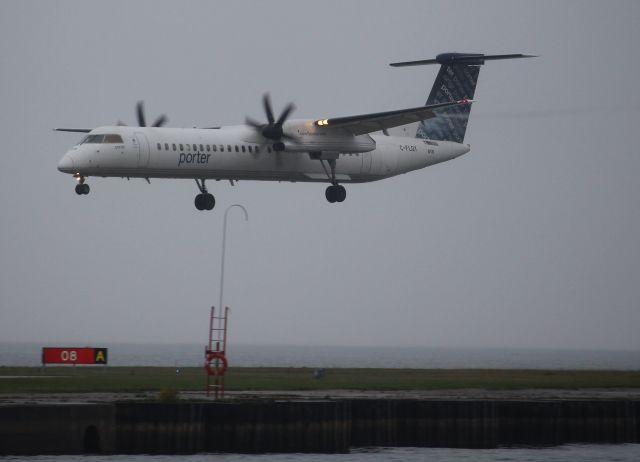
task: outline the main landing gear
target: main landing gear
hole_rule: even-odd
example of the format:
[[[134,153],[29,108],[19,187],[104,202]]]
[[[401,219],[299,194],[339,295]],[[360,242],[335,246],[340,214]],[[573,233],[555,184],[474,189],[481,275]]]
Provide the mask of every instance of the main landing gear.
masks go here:
[[[78,182],[79,183],[75,186],[75,190],[76,194],[81,195],[85,195],[89,194],[90,190],[90,189],[89,185],[85,183],[85,179],[82,175],[76,174],[75,177]]]
[[[324,169],[331,182],[331,185],[327,187],[325,192],[325,196],[328,202],[332,203],[339,202],[343,202],[346,198],[346,190],[343,186],[338,184],[335,178],[335,173],[336,159],[331,159],[326,162],[329,164],[331,172],[329,173],[326,168],[324,164],[324,160],[321,160]]]
[[[332,203],[339,202],[343,202],[346,198],[346,189],[342,185],[334,184],[327,187],[325,192],[325,196],[328,202]]]
[[[201,193],[196,196],[194,201],[195,207],[199,210],[212,210],[215,205],[215,198],[212,194],[208,193],[205,183],[205,179],[200,180],[196,179],[195,180]]]

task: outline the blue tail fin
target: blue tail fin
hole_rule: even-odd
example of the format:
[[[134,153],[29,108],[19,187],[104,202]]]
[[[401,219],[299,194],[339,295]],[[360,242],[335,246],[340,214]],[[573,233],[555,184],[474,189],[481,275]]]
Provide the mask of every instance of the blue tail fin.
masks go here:
[[[390,64],[395,67],[431,64],[440,64],[441,66],[426,103],[427,105],[469,99],[473,99],[481,65],[487,60],[522,58],[531,56],[521,54],[499,55],[466,54],[460,53],[443,53],[432,59],[417,61],[394,63]],[[420,122],[415,137],[437,140],[453,141],[463,144],[472,105],[458,105],[438,110],[437,117]]]
[[[441,66],[426,103],[431,104],[469,99],[473,99],[480,68],[478,65],[450,65],[446,64]],[[415,137],[437,140],[453,141],[463,143],[472,105],[468,104],[441,109],[437,113],[437,117],[420,122]]]

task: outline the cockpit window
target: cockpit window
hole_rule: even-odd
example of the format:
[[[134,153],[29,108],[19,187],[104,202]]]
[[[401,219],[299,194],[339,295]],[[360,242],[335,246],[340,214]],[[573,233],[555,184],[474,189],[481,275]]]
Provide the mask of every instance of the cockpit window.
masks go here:
[[[117,134],[106,134],[105,136],[104,134],[104,139],[103,143],[114,143],[123,144],[123,140],[121,136]]]
[[[123,140],[121,136],[117,134],[93,134],[85,137],[80,144],[93,143],[112,143],[117,144],[115,143],[123,144]]]
[[[81,143],[81,144],[94,143],[102,143],[103,139],[104,139],[104,135],[89,135],[84,138],[84,139]]]

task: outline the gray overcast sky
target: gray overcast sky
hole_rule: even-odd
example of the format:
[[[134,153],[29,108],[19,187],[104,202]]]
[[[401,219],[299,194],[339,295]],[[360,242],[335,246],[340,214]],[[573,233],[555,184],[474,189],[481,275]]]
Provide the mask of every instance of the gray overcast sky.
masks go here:
[[[229,220],[225,298],[232,307],[231,341],[239,343],[606,348],[640,349],[640,225],[639,82],[640,3],[636,1],[418,1],[36,2],[20,0],[0,2],[0,214],[0,341],[85,342],[205,342],[209,306],[217,302],[223,211],[229,204],[242,203],[250,214],[247,224],[235,210]],[[324,185],[245,182],[212,184],[218,203],[213,213],[198,213],[193,206],[194,181],[91,179],[91,195],[77,197],[72,178],[56,171],[57,161],[79,136],[50,131],[57,126],[89,127],[135,120],[134,102],[145,99],[149,120],[166,111],[173,127],[242,123],[246,115],[262,119],[261,94],[270,90],[276,109],[294,100],[297,117],[339,116],[423,105],[438,67],[392,69],[388,62],[432,57],[443,51],[540,54],[538,59],[492,62],[482,68],[467,138],[472,153],[454,161],[381,182],[348,186],[348,200],[338,207],[324,201]]]

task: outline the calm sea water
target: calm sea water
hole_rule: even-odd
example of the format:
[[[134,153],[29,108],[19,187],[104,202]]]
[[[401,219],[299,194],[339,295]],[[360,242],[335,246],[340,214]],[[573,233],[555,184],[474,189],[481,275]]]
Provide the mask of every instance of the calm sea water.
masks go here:
[[[537,449],[529,448],[510,448],[483,450],[424,448],[391,448],[357,449],[348,454],[329,455],[319,454],[277,454],[255,455],[233,454],[202,454],[186,456],[153,456],[149,455],[135,456],[68,456],[10,457],[0,457],[1,460],[32,462],[36,461],[45,462],[79,461],[100,462],[208,462],[212,461],[229,462],[360,462],[392,461],[485,462],[506,461],[529,462],[559,462],[570,461],[593,462],[599,461],[637,462],[640,458],[640,445],[569,445],[558,447]]]
[[[304,346],[246,345],[231,345],[228,354],[230,365],[242,367],[326,367],[437,368],[498,368],[555,369],[597,369],[640,370],[640,351],[553,350],[444,348],[374,347]],[[91,345],[109,348],[109,364],[115,366],[177,366],[184,367],[201,365],[204,359],[204,346],[195,344],[185,345],[147,344],[107,344]],[[31,343],[0,343],[0,366],[40,366],[42,346],[70,346],[66,345],[46,345]]]

